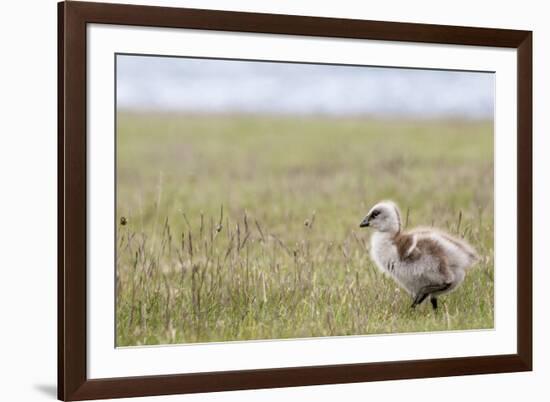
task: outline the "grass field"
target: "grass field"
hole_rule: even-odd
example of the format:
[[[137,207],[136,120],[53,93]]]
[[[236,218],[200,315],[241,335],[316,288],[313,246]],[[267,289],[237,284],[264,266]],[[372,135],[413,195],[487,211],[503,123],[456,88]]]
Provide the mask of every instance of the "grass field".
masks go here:
[[[491,122],[440,121],[398,122],[365,119],[293,118],[118,113],[117,137],[117,306],[117,346],[179,343],[493,328],[493,139]],[[435,314],[427,303],[412,311],[409,296],[375,268],[368,255],[370,232],[357,226],[374,202],[389,198],[399,203],[406,226],[433,225],[464,237],[475,247],[482,258],[457,291],[440,299],[440,308]]]

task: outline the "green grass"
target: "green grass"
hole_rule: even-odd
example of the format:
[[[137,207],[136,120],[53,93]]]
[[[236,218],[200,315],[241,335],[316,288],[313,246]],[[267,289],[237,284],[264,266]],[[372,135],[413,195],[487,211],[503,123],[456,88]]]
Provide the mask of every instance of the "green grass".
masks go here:
[[[234,116],[196,116],[119,113],[117,135],[117,346],[158,344],[492,328],[493,324],[493,140],[491,123],[456,121],[377,121],[365,119],[293,118]],[[357,226],[374,202],[391,198],[399,204],[408,225],[434,225],[466,238],[483,257],[458,290],[440,299],[440,310],[432,313],[428,302],[415,310],[410,309],[411,298],[391,280],[380,274],[368,257],[369,232]],[[127,218],[127,225],[118,224],[121,217]]]

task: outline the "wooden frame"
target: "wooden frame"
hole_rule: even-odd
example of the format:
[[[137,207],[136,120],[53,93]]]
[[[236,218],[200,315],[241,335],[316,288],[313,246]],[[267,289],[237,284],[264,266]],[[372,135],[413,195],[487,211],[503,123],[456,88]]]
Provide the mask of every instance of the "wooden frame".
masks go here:
[[[76,2],[58,3],[58,247],[58,398],[64,400],[75,400],[279,387],[475,374],[525,371],[532,370],[532,32],[524,31],[370,21],[173,8]],[[269,369],[88,380],[86,370],[86,263],[87,244],[86,233],[87,198],[86,159],[86,27],[87,23],[94,23],[301,35],[500,47],[517,49],[518,96],[517,101],[518,214],[517,319],[517,354],[394,362]]]

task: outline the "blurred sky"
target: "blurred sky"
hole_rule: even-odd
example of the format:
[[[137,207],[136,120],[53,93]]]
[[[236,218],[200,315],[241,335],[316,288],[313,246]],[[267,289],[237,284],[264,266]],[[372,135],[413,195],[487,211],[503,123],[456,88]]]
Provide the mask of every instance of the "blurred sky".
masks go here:
[[[494,73],[488,73],[345,66],[183,58],[117,55],[117,106],[124,109],[154,110],[205,113],[290,114],[324,114],[337,116],[354,115],[413,118],[452,118],[492,119],[494,111]]]

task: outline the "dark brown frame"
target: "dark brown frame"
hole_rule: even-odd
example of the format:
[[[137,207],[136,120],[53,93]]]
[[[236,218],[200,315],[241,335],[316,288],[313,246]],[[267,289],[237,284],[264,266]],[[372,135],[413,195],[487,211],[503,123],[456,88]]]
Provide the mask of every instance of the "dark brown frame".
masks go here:
[[[157,7],[79,2],[58,3],[58,398],[62,400],[77,400],[295,386],[492,373],[532,371],[532,31],[526,31],[373,21]],[[517,354],[408,361],[235,371],[120,378],[88,379],[86,371],[86,268],[87,264],[86,229],[87,202],[86,153],[86,29],[87,23],[93,23],[300,35],[499,47],[517,49],[517,138],[518,178],[517,201],[518,210],[517,323]]]

